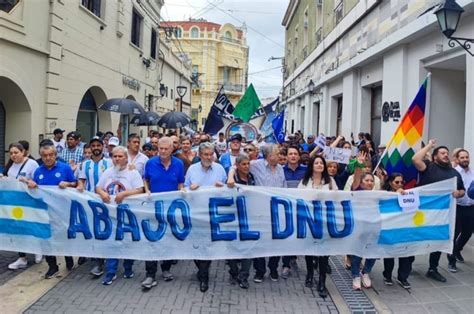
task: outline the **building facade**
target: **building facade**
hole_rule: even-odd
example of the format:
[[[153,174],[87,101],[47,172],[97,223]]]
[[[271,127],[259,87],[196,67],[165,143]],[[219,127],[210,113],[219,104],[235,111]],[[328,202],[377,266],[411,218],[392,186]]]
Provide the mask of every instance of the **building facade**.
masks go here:
[[[183,60],[191,62],[193,80],[192,93],[192,115],[198,122],[199,128],[203,125],[219,89],[223,87],[226,94],[234,106],[242,96],[247,86],[248,77],[248,54],[249,48],[246,42],[246,30],[245,26],[239,28],[229,23],[222,25],[210,22],[203,19],[192,20],[186,21],[171,21],[162,23],[163,28],[169,27],[173,31],[168,33],[161,31],[161,37],[171,42],[172,51],[181,56]]]
[[[474,146],[471,121],[474,116],[474,58],[459,46],[449,47],[447,38],[441,33],[434,13],[440,1],[422,0],[323,0],[319,1],[291,0],[282,23],[286,30],[284,87],[283,102],[286,106],[287,131],[292,133],[298,130],[308,134],[342,135],[349,139],[351,132],[368,132],[372,134],[376,143],[387,143],[393,134],[401,117],[411,103],[427,74],[431,73],[425,117],[424,140],[435,137],[439,143],[451,148],[462,147],[472,150]],[[474,38],[474,0],[456,0],[464,9],[455,37]]]
[[[0,147],[0,165],[4,163],[4,153],[9,143],[22,139],[30,141],[32,154],[36,154],[39,141],[52,135],[53,130],[58,127],[69,131],[78,130],[86,141],[98,131],[116,131],[121,121],[122,133],[138,132],[146,137],[146,129],[129,126],[129,116],[98,110],[98,106],[111,98],[127,98],[136,100],[147,109],[162,113],[176,109],[176,98],[172,91],[178,84],[187,85],[190,91],[190,69],[186,68],[178,58],[159,45],[159,31],[160,11],[164,0],[119,0],[115,1],[93,0],[62,0],[40,1],[12,0],[0,6]],[[160,84],[165,84],[169,91],[168,96],[159,97]],[[187,93],[182,101],[189,103],[191,93]]]

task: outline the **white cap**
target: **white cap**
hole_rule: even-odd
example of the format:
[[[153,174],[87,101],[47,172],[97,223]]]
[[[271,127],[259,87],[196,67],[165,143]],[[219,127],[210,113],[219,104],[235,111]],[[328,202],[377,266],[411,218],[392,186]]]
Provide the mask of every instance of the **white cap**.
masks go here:
[[[115,146],[119,146],[120,142],[118,138],[116,137],[111,137],[108,142],[109,147],[110,145]]]

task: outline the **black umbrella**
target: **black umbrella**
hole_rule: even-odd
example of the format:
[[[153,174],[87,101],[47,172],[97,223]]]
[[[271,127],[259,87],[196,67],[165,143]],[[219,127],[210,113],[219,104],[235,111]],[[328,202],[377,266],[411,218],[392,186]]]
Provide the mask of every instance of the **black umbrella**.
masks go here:
[[[175,129],[183,127],[188,124],[190,123],[190,119],[185,113],[172,111],[167,113],[161,117],[161,118],[158,122],[158,126],[159,126],[166,129]]]
[[[124,98],[114,98],[108,100],[98,108],[102,110],[115,112],[125,114],[133,114],[137,115],[144,114],[145,112],[144,108],[137,102],[133,100]]]
[[[144,113],[139,115],[134,116],[129,123],[141,126],[157,125],[158,121],[160,117],[156,112],[148,111]]]

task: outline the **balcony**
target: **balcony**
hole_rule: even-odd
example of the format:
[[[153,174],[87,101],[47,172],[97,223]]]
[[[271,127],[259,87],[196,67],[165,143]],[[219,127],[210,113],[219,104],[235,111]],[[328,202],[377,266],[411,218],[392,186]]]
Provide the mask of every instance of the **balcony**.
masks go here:
[[[219,86],[223,86],[224,90],[224,91],[229,92],[235,92],[242,93],[243,91],[243,85],[241,84],[235,84],[228,82],[221,82],[223,81],[219,82]]]
[[[219,39],[222,41],[236,44],[241,44],[241,41],[237,39],[230,38],[223,36],[222,35]]]

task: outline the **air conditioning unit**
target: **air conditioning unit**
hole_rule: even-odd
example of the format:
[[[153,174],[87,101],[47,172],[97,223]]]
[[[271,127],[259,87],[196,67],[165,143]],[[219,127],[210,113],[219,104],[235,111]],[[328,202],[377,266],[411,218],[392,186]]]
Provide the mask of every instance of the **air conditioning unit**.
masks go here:
[[[322,6],[323,2],[323,0],[316,0],[316,5],[318,6]]]

